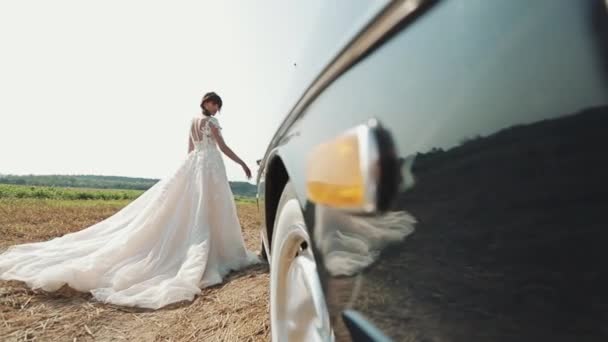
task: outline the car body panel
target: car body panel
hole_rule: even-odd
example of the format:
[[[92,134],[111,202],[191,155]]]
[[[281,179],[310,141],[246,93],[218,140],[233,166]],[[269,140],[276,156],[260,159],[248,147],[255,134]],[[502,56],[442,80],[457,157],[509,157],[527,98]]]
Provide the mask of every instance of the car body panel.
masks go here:
[[[479,340],[606,340],[605,318],[608,314],[607,275],[604,250],[608,240],[603,214],[608,206],[608,187],[604,177],[608,172],[605,132],[608,127],[608,71],[606,2],[602,1],[540,0],[483,1],[454,0],[439,2],[323,90],[271,145],[265,159],[279,155],[300,200],[309,229],[317,242],[322,281],[338,339],[349,336],[339,318],[343,309],[357,309],[384,333],[397,340],[460,341]],[[314,147],[374,117],[391,133],[401,157],[415,160],[406,171],[414,175],[411,184],[405,184],[391,211],[371,217],[357,216],[310,203],[306,197],[306,156]],[[347,276],[336,271],[341,259],[331,259],[338,248],[363,262]],[[335,232],[349,233],[370,247],[359,255],[341,244]],[[383,242],[375,233],[403,228],[401,240]],[[322,247],[318,241],[331,241]]]

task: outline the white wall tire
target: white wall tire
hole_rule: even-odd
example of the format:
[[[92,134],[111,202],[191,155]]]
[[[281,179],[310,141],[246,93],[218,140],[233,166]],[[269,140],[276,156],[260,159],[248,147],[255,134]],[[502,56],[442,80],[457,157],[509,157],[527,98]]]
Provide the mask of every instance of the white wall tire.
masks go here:
[[[278,207],[273,233],[270,261],[270,312],[272,337],[272,341],[334,341],[321,284],[316,269],[316,264],[310,246],[310,239],[300,206],[290,183],[288,182],[282,194]]]

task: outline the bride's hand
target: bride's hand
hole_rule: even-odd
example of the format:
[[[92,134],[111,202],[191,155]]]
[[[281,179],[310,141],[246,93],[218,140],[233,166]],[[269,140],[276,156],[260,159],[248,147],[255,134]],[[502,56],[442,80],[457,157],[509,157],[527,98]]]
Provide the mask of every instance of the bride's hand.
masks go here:
[[[243,164],[242,166],[247,178],[247,179],[251,179],[252,175],[250,170],[247,165]]]

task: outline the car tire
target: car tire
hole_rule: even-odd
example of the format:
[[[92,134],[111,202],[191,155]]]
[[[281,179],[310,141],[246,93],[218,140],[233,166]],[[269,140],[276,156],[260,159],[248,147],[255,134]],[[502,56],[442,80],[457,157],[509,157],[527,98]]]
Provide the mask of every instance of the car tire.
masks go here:
[[[261,237],[260,242],[260,250],[259,255],[260,259],[265,261],[267,262],[269,261],[268,258],[264,244],[264,241]]]
[[[270,257],[270,312],[272,341],[333,341],[333,336],[326,304],[313,255],[310,246],[310,237],[299,202],[296,197],[292,184],[288,182],[283,190],[279,203],[274,226]]]

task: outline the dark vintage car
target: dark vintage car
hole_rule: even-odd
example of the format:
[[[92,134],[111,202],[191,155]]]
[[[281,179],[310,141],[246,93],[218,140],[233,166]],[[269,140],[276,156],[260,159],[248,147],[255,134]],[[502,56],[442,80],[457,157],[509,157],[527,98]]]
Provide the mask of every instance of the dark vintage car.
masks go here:
[[[263,248],[270,265],[270,314],[273,341],[389,340],[406,341],[608,341],[608,45],[607,3],[603,0],[451,0],[441,1],[403,0],[361,9],[357,28],[341,48],[292,99],[293,105],[268,146],[258,174],[258,204],[263,217],[261,230]],[[309,51],[319,57],[343,37],[320,34],[312,37]],[[342,23],[339,16],[327,16],[327,22]]]

